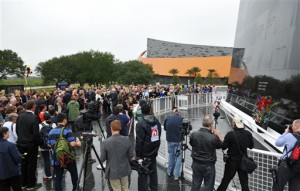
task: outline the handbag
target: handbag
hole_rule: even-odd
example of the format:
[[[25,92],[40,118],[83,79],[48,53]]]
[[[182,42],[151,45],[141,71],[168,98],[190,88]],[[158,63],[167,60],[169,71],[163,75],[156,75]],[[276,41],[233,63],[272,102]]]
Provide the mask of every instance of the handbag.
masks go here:
[[[235,133],[235,131],[233,132],[234,136],[237,143],[238,149],[240,153],[241,155],[242,153],[242,158],[240,166],[241,170],[248,173],[248,174],[252,174],[257,167],[257,165],[253,159],[249,157],[241,151],[239,141],[238,143],[237,137]]]

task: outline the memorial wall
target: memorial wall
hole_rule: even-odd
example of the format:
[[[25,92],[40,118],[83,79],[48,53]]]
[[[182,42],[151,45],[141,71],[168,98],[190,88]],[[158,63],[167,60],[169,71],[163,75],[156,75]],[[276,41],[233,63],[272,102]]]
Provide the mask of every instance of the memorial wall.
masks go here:
[[[296,118],[300,118],[299,112],[300,98],[300,0],[241,0],[240,5],[234,45],[233,55],[229,80],[229,84],[234,84],[240,95],[245,96],[242,92],[247,92],[250,97],[255,100],[261,96],[271,96],[273,104],[276,103],[272,109],[273,115],[270,116],[270,122],[272,126],[281,132],[285,124],[289,123]]]

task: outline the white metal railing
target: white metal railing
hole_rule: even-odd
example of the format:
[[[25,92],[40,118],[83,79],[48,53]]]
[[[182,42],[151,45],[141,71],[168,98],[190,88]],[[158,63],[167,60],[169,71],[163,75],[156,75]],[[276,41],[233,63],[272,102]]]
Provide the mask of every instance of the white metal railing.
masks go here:
[[[57,87],[55,85],[51,85],[49,86],[40,86],[28,87],[24,87],[25,90],[31,90],[32,89],[33,90],[38,89],[42,89],[53,88]]]
[[[153,112],[155,115],[171,112],[172,108],[172,98],[168,96],[169,97],[164,97],[158,98],[151,100],[152,104]]]
[[[249,186],[250,190],[259,190],[263,191],[268,190],[272,190],[272,177],[269,169],[277,167],[277,162],[281,155],[277,153],[254,149],[251,150],[248,150],[248,156],[254,159],[258,166],[258,168],[252,173],[254,174],[249,175]],[[162,129],[161,139],[161,143],[160,148],[158,153],[157,162],[161,165],[167,167],[168,157],[166,135],[165,131]],[[223,161],[223,154],[221,150],[217,150],[216,172],[215,189],[220,184],[223,177],[225,164]],[[187,180],[192,180],[192,171],[191,166],[192,164],[191,151],[187,150],[185,152],[184,175]],[[241,187],[239,181],[237,173],[227,190],[241,190]],[[207,102],[203,102],[200,104],[201,102],[196,102],[200,105],[196,105],[198,106],[204,106],[212,103],[210,99],[206,97]],[[256,125],[255,128],[260,130],[267,134],[274,140],[276,138],[268,132]],[[155,114],[158,115],[165,113],[166,110],[163,110],[163,113],[156,109]],[[188,99],[188,101],[192,101],[194,97],[190,95],[191,99]],[[250,120],[246,120],[245,123],[248,123],[245,125],[249,125]],[[156,104],[160,103],[156,99]],[[197,106],[188,105],[188,106],[193,107]],[[157,105],[156,108],[160,108]],[[287,187],[283,190],[287,190]]]
[[[226,99],[227,93],[226,91],[216,91],[218,92],[206,93],[188,94],[183,94],[175,96],[175,106],[179,108],[180,109],[186,110],[190,108],[192,108],[204,106],[212,104],[212,103],[218,99]]]

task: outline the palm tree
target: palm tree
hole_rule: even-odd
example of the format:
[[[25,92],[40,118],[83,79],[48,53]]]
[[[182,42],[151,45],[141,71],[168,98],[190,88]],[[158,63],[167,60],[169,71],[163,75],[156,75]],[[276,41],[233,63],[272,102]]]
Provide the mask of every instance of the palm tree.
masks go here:
[[[190,79],[190,78],[193,73],[194,72],[190,69],[189,69],[184,73],[189,75],[189,81]]]
[[[208,69],[208,73],[209,71],[208,76],[208,77],[212,78],[213,77],[213,73],[217,70],[213,69]]]
[[[194,67],[190,69],[192,71],[192,75],[193,73],[195,78],[197,75],[197,74],[202,70],[197,67]]]
[[[175,76],[177,76],[175,75],[179,73],[178,69],[172,68],[174,69],[171,69],[170,68],[169,73],[173,75],[173,78]]]

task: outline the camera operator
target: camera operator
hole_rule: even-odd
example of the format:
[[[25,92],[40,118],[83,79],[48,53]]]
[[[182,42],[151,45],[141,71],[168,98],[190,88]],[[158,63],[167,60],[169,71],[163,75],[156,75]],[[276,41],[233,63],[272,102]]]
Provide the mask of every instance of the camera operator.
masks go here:
[[[101,114],[98,109],[99,109],[99,106],[97,102],[91,102],[86,105],[86,111],[82,113],[83,117],[84,128],[81,130],[85,132],[89,132],[93,131],[93,127],[92,122],[97,120],[97,121],[101,118]],[[90,149],[88,152],[88,163],[93,163],[97,161],[94,159],[92,159]],[[86,145],[88,140],[85,140],[84,138],[83,143],[84,143],[82,149],[83,147],[83,154],[85,151]],[[90,141],[93,141],[93,139],[90,139]]]
[[[193,160],[192,164],[193,176],[192,182],[192,186],[191,191],[199,191],[204,178],[205,191],[211,191],[214,189],[215,177],[215,164],[217,159],[216,156],[216,149],[220,149],[222,146],[222,137],[219,131],[213,128],[213,124],[214,120],[211,115],[205,115],[202,122],[203,127],[198,131],[193,132],[190,137],[190,144],[192,147],[192,153],[191,155]]]
[[[150,175],[150,187],[151,191],[157,191],[158,183],[157,177],[156,158],[157,157],[160,144],[161,129],[161,125],[154,115],[150,115],[150,107],[147,103],[141,106],[141,110],[143,115],[142,119],[137,123],[136,128],[136,158],[137,160],[141,159],[145,160],[146,159],[150,159],[151,163],[149,166],[149,170],[151,171]],[[142,174],[140,173],[138,177],[138,191],[143,191],[148,190],[147,177],[149,176],[146,174]]]
[[[100,160],[103,162],[107,161],[106,164],[105,174],[105,178],[109,179],[111,185],[114,191],[127,191],[129,182],[128,178],[131,173],[131,168],[129,162],[133,156],[133,149],[130,142],[129,137],[124,136],[120,135],[121,125],[121,121],[115,120],[110,123],[111,133],[112,131],[112,136],[103,141],[101,145],[101,153]]]
[[[182,159],[182,149],[181,151],[182,146],[181,142],[183,137],[182,136],[182,127],[183,117],[181,117],[178,108],[174,108],[172,112],[174,113],[170,116],[165,119],[164,124],[164,129],[166,132],[166,137],[168,144],[168,153],[169,155],[168,160],[168,164],[167,173],[170,177],[173,174],[176,181],[179,179],[180,174],[180,170]]]
[[[276,180],[274,183],[273,187],[273,191],[281,191],[283,190],[286,183],[288,182],[289,186],[289,190],[297,191],[300,190],[300,174],[295,173],[287,164],[286,162],[286,158],[290,156],[292,152],[291,152],[296,142],[298,141],[300,133],[300,119],[296,119],[298,120],[294,120],[293,124],[285,129],[285,132],[276,140],[275,145],[279,147],[284,146],[285,146],[281,159],[281,162],[278,167]]]

